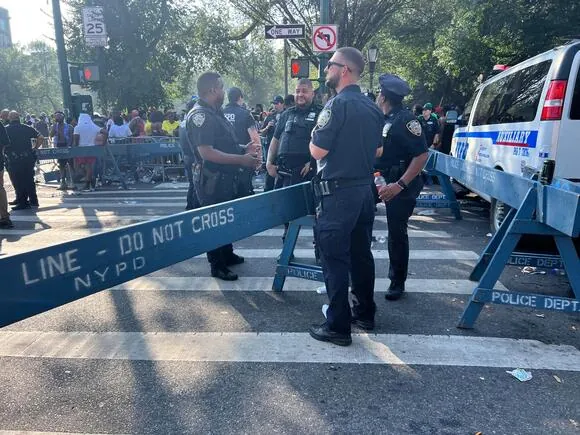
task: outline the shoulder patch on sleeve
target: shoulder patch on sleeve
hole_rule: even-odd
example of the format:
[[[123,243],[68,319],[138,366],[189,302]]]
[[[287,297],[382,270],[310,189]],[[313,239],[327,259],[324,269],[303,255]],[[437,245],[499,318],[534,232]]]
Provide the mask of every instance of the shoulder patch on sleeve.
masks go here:
[[[406,125],[407,129],[414,135],[419,136],[421,136],[422,132],[422,128],[420,122],[417,120],[410,120]]]
[[[326,107],[320,113],[318,117],[317,124],[318,127],[321,128],[328,124],[330,120],[331,116],[331,112],[330,108]]]
[[[192,117],[192,121],[193,123],[196,127],[200,127],[204,124],[205,120],[205,113],[201,112],[197,112],[199,113],[195,113]]]

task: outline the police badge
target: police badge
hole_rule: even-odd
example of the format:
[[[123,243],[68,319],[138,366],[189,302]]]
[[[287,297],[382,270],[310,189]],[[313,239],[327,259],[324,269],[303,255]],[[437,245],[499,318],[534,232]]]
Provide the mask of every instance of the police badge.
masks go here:
[[[205,114],[202,112],[198,112],[192,116],[192,121],[196,127],[200,127],[204,124],[205,120]]]
[[[412,120],[406,124],[407,129],[413,134],[417,136],[421,136],[422,132],[422,128],[420,122],[417,120]]]
[[[318,117],[317,124],[318,127],[321,128],[325,126],[329,121],[331,117],[331,110],[327,108],[325,108],[320,113]]]

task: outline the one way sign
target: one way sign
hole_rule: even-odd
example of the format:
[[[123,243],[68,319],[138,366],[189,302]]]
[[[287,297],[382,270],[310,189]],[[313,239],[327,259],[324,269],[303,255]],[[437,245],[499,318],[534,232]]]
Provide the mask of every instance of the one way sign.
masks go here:
[[[305,39],[305,24],[284,24],[282,25],[265,25],[265,39]]]

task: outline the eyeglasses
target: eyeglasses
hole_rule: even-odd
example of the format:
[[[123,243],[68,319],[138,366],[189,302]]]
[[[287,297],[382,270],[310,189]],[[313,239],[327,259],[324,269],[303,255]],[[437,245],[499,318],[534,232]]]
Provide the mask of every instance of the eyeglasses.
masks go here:
[[[341,68],[346,66],[347,70],[351,71],[351,70],[347,65],[332,61],[328,61],[326,68],[329,69],[333,66],[337,66]]]

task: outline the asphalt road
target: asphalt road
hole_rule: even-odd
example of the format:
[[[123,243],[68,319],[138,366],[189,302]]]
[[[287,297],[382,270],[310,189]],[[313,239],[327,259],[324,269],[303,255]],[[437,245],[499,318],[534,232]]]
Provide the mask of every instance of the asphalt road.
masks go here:
[[[458,222],[445,210],[417,210],[410,223],[411,255],[408,293],[399,302],[386,302],[383,296],[388,284],[384,217],[377,218],[375,225],[377,328],[371,335],[355,329],[353,346],[341,348],[312,340],[306,333],[310,324],[323,322],[321,307],[327,296],[317,293],[320,283],[290,278],[283,293],[270,292],[281,241],[281,226],[236,243],[236,250],[246,256],[246,263],[234,268],[241,278],[236,284],[212,280],[206,259],[198,257],[0,329],[0,433],[252,433],[476,434],[580,434],[580,322],[579,315],[487,304],[472,330],[455,328],[476,284],[467,280],[478,255],[490,238],[486,204],[473,198],[463,203],[464,220]],[[0,231],[0,258],[136,222],[182,211],[185,203],[185,185],[168,183],[161,185],[138,185],[127,191],[115,189],[64,195],[51,187],[40,187],[40,209],[12,213],[16,229]],[[506,267],[497,286],[516,291],[538,292],[566,296],[570,289],[565,276],[523,274],[520,267]],[[303,262],[312,262],[312,237],[306,230],[296,246]],[[532,380],[522,383],[506,372],[521,367],[532,373]]]

